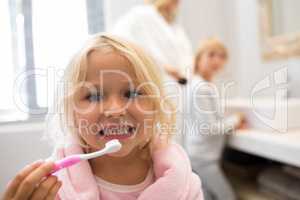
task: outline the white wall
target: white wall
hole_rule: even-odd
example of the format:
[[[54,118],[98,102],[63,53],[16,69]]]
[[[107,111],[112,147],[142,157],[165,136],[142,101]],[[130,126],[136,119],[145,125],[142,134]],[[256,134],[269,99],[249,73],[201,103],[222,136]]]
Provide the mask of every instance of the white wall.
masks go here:
[[[41,159],[46,159],[51,153],[51,148],[49,144],[45,141],[41,140],[44,127],[44,123],[16,123],[4,125],[0,125],[0,138],[1,136],[0,145],[0,164],[1,168],[0,173],[0,194],[3,192],[9,180],[16,175],[16,173],[26,165],[36,160]]]
[[[299,82],[300,69],[299,67],[300,63],[300,59],[293,59],[276,61],[268,62],[264,62],[261,58],[259,36],[258,1],[250,0],[245,0],[241,1],[237,0],[233,0],[236,6],[236,14],[234,26],[236,26],[236,31],[233,36],[237,45],[237,50],[233,51],[236,58],[237,65],[235,66],[237,71],[236,75],[241,86],[240,93],[243,96],[248,96],[250,93],[252,87],[259,81],[276,70],[284,67],[288,67],[290,80],[292,81],[291,86],[292,90]],[[296,89],[290,92],[292,96],[299,96],[299,93]]]

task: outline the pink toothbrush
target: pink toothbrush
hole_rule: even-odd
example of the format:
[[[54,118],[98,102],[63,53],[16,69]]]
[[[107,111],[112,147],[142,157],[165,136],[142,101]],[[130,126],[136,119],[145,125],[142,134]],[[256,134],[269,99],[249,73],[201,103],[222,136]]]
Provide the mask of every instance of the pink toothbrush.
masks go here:
[[[116,152],[120,150],[122,146],[120,142],[118,140],[114,139],[106,143],[104,148],[103,149],[96,152],[91,153],[87,154],[81,154],[73,155],[66,157],[63,159],[55,162],[54,168],[50,174],[52,174],[62,169],[76,164],[83,160],[86,160],[101,156],[107,154]]]

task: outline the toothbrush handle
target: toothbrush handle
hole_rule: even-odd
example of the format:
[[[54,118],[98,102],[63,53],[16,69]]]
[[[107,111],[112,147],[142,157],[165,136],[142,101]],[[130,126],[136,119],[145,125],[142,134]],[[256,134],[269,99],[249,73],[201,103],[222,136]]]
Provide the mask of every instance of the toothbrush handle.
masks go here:
[[[69,156],[61,160],[55,162],[54,168],[53,169],[50,174],[52,174],[64,168],[74,165],[78,163],[82,160],[78,155],[73,155],[75,156]]]

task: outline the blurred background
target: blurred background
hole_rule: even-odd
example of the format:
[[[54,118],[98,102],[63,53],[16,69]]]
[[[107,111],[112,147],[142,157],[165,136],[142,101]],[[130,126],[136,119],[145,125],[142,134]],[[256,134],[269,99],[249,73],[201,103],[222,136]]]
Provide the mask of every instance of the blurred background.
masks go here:
[[[224,163],[224,168],[241,199],[300,199],[299,187],[300,147],[300,89],[300,13],[300,1],[296,0],[192,0],[181,1],[178,21],[184,28],[195,52],[200,40],[210,37],[217,37],[225,44],[229,53],[229,61],[215,81],[219,83],[226,81],[235,83],[228,91],[228,112],[243,111],[249,123],[248,129],[229,137]],[[45,125],[44,121],[55,86],[58,81],[55,77],[60,76],[72,55],[83,43],[89,35],[111,29],[116,21],[135,5],[144,4],[144,0],[5,0],[0,0],[0,90],[1,94],[0,103],[0,191],[2,192],[6,184],[21,167],[34,160],[48,157],[51,152],[51,145],[41,139]],[[257,113],[274,116],[276,111],[283,115],[280,111],[274,109],[277,105],[273,98],[278,88],[285,90],[281,98],[287,98],[286,118],[275,118],[272,122],[276,126],[285,120],[280,131],[266,123],[254,113],[249,101],[254,88],[257,88]],[[256,87],[262,81],[267,85],[262,87]]]

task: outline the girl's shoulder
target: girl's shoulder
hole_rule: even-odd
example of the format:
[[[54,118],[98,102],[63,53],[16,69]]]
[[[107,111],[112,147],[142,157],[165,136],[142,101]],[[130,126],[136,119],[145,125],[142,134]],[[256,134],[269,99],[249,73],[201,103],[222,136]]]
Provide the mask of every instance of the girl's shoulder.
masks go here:
[[[199,75],[193,75],[191,79],[191,84],[207,83],[206,82],[208,81],[206,81]]]
[[[156,190],[156,193],[161,196],[167,196],[171,199],[177,199],[178,196],[185,197],[181,199],[196,199],[203,200],[203,197],[201,187],[201,182],[198,176],[193,173],[192,170],[190,161],[185,151],[178,143],[172,142],[163,148],[153,153],[153,168],[155,176],[156,181],[149,190]]]

